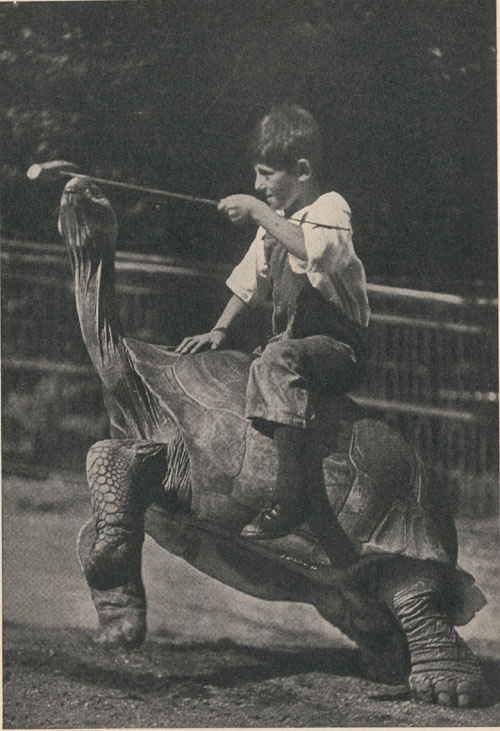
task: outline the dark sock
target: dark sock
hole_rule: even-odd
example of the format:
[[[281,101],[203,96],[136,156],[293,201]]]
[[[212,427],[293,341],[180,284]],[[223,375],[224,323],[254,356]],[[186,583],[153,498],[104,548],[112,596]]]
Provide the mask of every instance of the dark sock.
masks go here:
[[[305,432],[302,428],[286,425],[278,425],[273,434],[278,456],[278,465],[276,485],[276,499],[279,504],[292,507],[302,507],[304,502],[305,478]]]

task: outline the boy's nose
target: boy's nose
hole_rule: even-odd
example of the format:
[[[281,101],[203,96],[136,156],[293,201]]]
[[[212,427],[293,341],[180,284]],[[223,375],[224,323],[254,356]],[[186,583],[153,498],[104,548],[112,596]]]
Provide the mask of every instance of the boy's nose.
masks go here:
[[[262,191],[265,187],[263,178],[258,174],[256,174],[255,183],[255,190],[260,191]]]

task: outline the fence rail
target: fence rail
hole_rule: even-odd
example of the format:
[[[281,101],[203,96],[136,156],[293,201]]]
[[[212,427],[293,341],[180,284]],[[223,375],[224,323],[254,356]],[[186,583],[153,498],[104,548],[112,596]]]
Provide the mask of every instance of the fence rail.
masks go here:
[[[498,367],[497,300],[425,292],[372,284],[368,286],[373,311],[370,329],[370,358],[366,382],[354,396],[364,407],[399,427],[423,456],[432,480],[438,478],[462,513],[483,514],[498,510]],[[2,245],[2,319],[4,456],[27,462],[81,463],[88,445],[105,434],[106,420],[101,403],[100,388],[81,339],[75,311],[69,261],[62,246],[6,241]],[[128,253],[117,253],[117,292],[126,333],[148,341],[167,344],[179,342],[185,334],[210,327],[228,297],[223,284],[228,267]],[[249,332],[247,345],[255,333]]]

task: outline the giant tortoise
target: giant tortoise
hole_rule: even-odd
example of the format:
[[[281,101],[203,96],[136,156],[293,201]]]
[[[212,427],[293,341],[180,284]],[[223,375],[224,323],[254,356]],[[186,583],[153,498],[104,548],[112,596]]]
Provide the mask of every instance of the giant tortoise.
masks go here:
[[[381,420],[368,417],[352,398],[317,393],[318,416],[309,433],[309,511],[306,522],[290,536],[268,541],[249,541],[239,535],[242,528],[274,494],[276,458],[272,441],[243,418],[245,386],[252,355],[230,350],[178,355],[170,348],[123,337],[115,296],[114,265],[117,224],[112,207],[95,183],[81,177],[70,179],[63,192],[58,228],[69,250],[74,274],[76,304],[84,342],[101,380],[111,425],[111,438],[91,446],[86,463],[93,517],[82,529],[78,543],[79,557],[97,610],[102,641],[124,647],[139,646],[146,634],[146,601],[141,575],[141,554],[145,531],[166,549],[203,572],[236,589],[267,600],[307,602],[357,644],[367,677],[394,683],[406,682],[415,698],[445,705],[469,706],[481,703],[485,686],[478,661],[453,628],[468,622],[486,601],[471,576],[456,566],[457,546],[454,523],[441,493],[426,482],[423,465],[399,433]]]

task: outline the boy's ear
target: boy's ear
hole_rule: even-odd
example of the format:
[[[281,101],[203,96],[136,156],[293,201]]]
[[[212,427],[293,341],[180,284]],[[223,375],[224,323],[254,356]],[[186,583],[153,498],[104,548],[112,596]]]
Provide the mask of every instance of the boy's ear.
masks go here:
[[[309,180],[312,176],[312,166],[310,161],[306,158],[302,158],[297,161],[297,167],[298,177],[301,182],[305,182]]]

